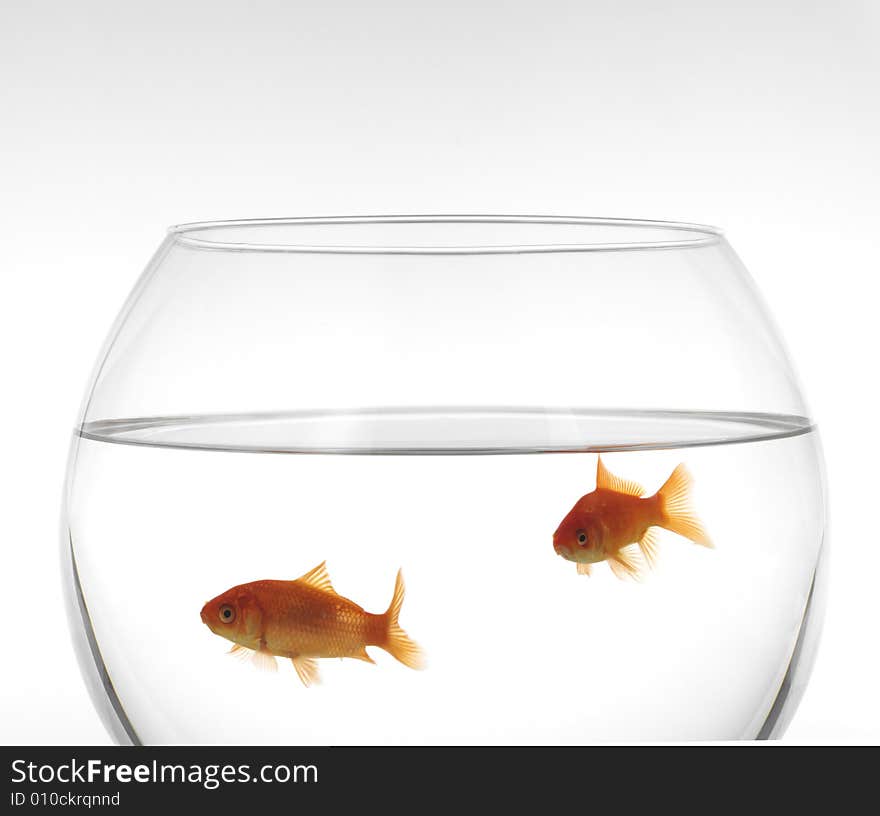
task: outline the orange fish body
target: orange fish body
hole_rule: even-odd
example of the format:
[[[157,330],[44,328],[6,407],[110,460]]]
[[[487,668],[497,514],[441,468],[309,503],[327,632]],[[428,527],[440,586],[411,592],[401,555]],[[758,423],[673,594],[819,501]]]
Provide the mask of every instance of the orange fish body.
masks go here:
[[[636,483],[618,478],[606,470],[600,455],[597,466],[597,489],[580,499],[562,521],[553,536],[554,550],[562,557],[576,563],[578,574],[590,574],[592,564],[606,560],[617,577],[641,578],[646,566],[653,566],[657,556],[656,528],[661,527],[684,536],[700,545],[711,547],[711,541],[690,506],[691,477],[683,464],[679,465],[655,495],[643,498],[644,489]]]
[[[295,581],[263,580],[235,586],[205,604],[201,613],[202,621],[215,633],[233,642],[232,653],[251,656],[257,666],[271,670],[276,670],[275,657],[290,658],[302,682],[307,686],[318,681],[317,658],[354,658],[374,663],[366,651],[366,646],[379,646],[410,668],[420,668],[422,664],[421,650],[399,626],[398,619],[405,589],[402,574],[398,571],[393,598],[387,612],[380,614],[371,614],[352,601],[335,592],[323,562]]]

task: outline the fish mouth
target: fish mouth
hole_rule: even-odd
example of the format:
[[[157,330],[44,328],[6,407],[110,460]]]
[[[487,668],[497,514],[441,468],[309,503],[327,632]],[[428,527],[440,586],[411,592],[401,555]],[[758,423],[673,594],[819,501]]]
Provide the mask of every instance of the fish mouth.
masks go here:
[[[206,603],[203,607],[201,611],[200,615],[202,622],[208,625],[208,604]]]

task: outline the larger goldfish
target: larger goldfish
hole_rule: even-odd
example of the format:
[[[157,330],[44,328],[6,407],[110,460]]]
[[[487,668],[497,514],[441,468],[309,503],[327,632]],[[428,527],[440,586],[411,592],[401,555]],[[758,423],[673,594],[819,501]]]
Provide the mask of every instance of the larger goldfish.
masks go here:
[[[681,535],[702,546],[713,547],[711,541],[691,507],[690,496],[691,477],[683,463],[678,465],[664,484],[653,496],[642,498],[645,489],[634,482],[617,478],[606,469],[600,455],[597,465],[596,490],[580,498],[553,534],[553,545],[557,554],[576,563],[578,573],[589,575],[593,564],[606,560],[615,575],[620,578],[641,578],[646,566],[653,566],[657,556],[656,528],[660,527]]]
[[[374,663],[366,651],[366,646],[379,646],[406,666],[417,669],[423,666],[422,652],[398,624],[405,588],[402,573],[398,571],[392,601],[384,614],[371,614],[352,601],[338,594],[332,586],[324,561],[304,575],[294,581],[262,580],[236,586],[207,602],[201,610],[201,619],[213,633],[233,642],[231,653],[251,657],[259,668],[277,671],[276,656],[290,659],[301,681],[307,686],[320,681],[316,658],[347,657]]]

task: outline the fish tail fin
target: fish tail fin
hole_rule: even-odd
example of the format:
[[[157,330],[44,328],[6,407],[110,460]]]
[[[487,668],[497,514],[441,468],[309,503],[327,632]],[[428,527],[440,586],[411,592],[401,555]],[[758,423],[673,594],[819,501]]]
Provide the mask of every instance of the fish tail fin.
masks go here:
[[[400,662],[409,667],[415,669],[424,668],[424,654],[420,648],[406,633],[400,626],[398,620],[404,598],[405,588],[402,571],[398,570],[392,600],[384,616],[386,627],[385,643],[378,644]]]
[[[684,537],[696,544],[710,548],[714,546],[707,533],[693,510],[691,502],[691,488],[693,480],[685,465],[680,463],[656,494],[660,497],[661,515],[660,526]]]

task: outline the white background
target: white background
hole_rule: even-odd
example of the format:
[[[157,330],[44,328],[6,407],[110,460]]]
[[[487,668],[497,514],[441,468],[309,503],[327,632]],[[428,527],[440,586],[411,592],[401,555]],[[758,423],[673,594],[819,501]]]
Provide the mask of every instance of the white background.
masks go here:
[[[754,276],[783,331],[824,438],[831,494],[832,578],[826,629],[814,675],[787,742],[880,742],[880,659],[877,648],[879,549],[874,521],[879,449],[872,427],[877,404],[878,144],[880,140],[880,8],[875,2],[559,2],[301,2],[58,2],[7,2],[0,6],[0,344],[3,376],[0,540],[6,633],[0,676],[0,743],[107,743],[80,679],[60,602],[58,515],[69,435],[98,349],[123,299],[170,223],[235,217],[400,212],[527,212],[659,218],[719,224]]]

